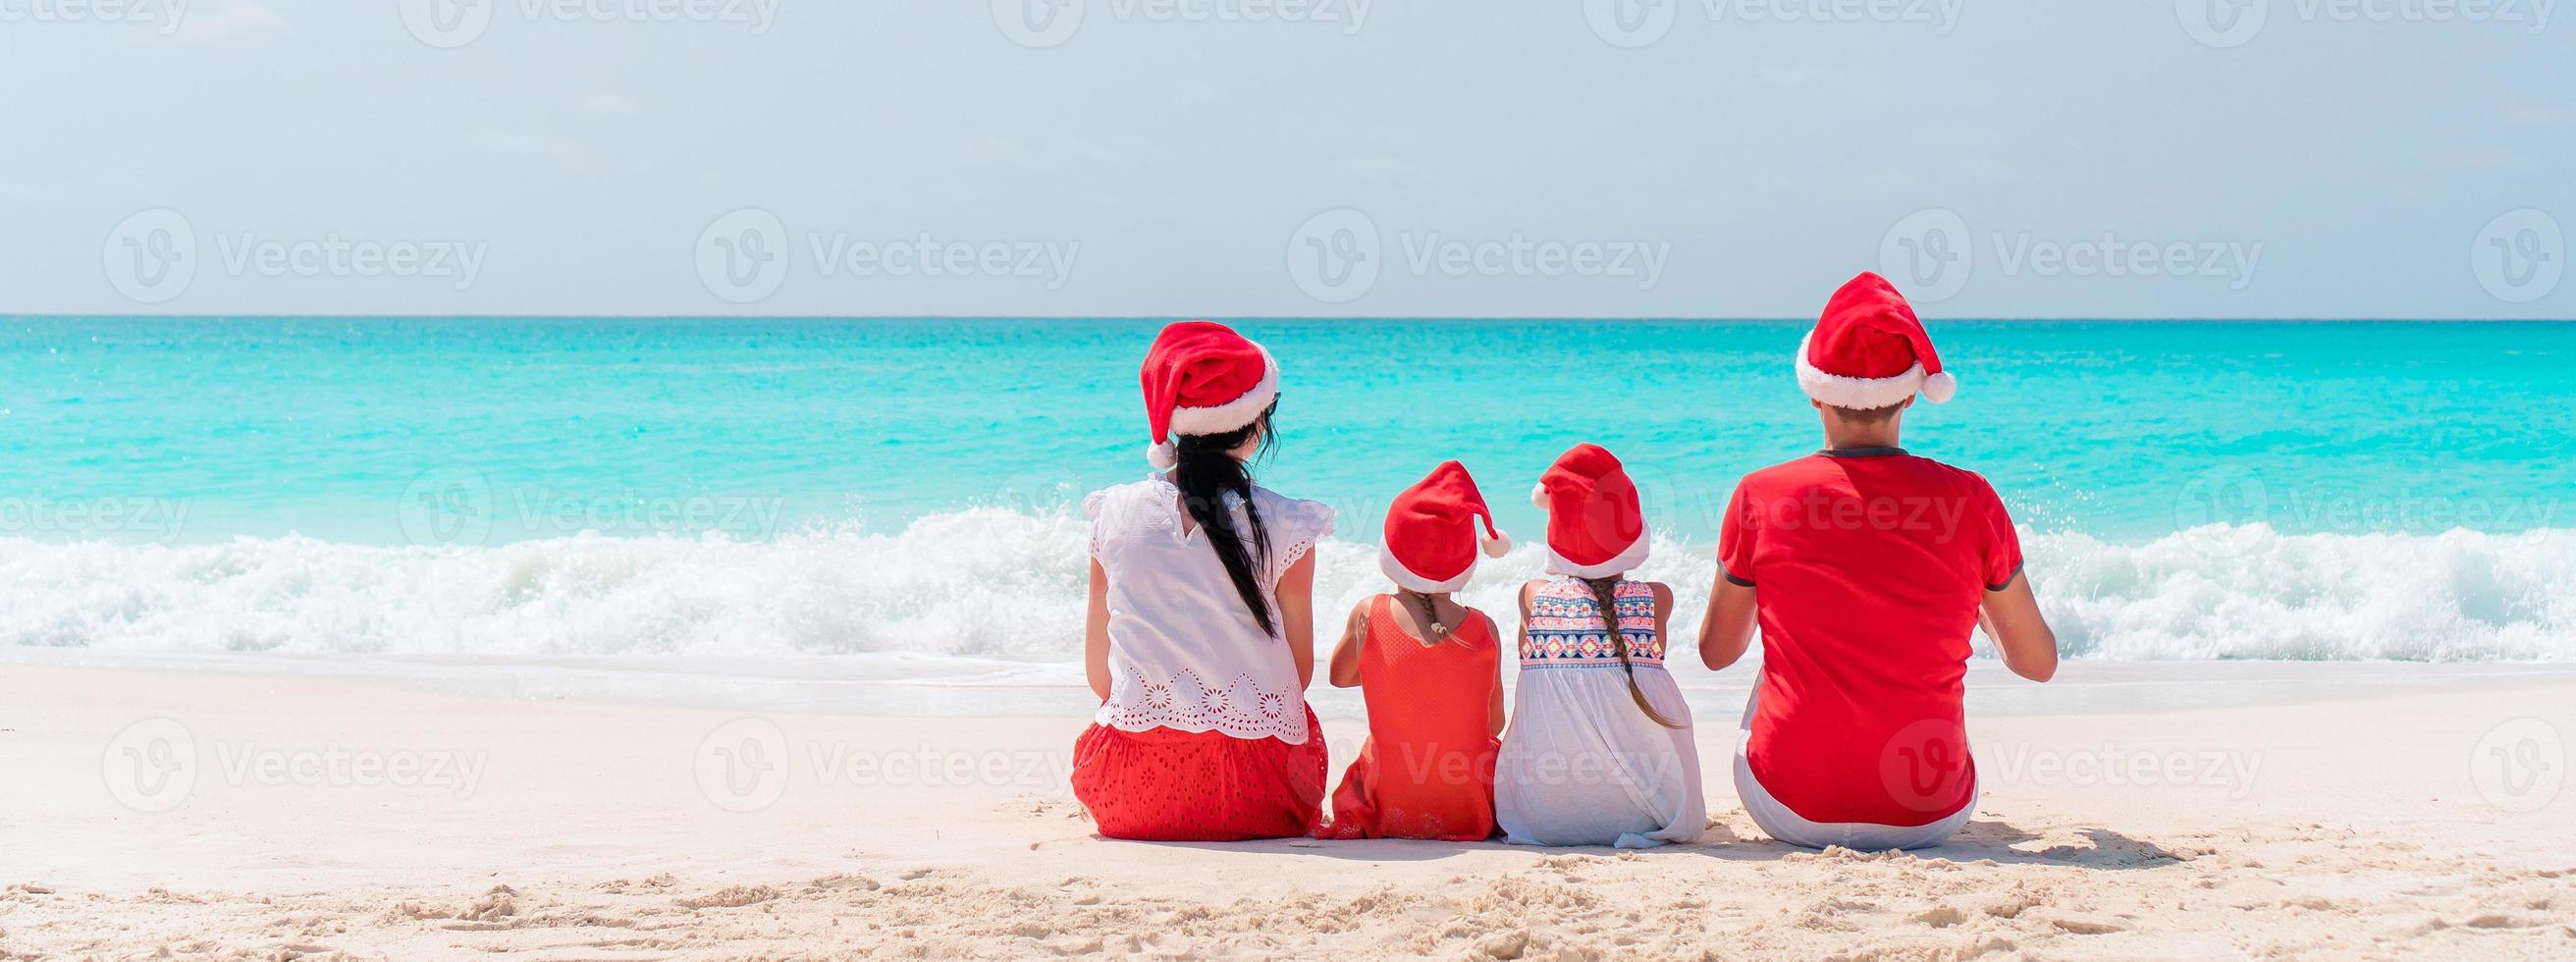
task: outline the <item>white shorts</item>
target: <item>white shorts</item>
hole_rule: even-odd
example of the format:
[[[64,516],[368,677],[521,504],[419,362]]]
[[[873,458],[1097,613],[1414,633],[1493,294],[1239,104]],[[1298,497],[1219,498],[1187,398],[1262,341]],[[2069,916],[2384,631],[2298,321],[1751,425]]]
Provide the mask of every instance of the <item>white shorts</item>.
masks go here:
[[[1748,703],[1734,758],[1734,782],[1740,801],[1756,825],[1777,841],[1813,849],[1835,846],[1866,852],[1925,848],[1942,844],[1968,822],[1974,813],[1978,796],[1978,786],[1972,781],[1967,799],[1956,812],[1932,823],[1916,826],[1892,826],[1873,823],[1819,823],[1805,819],[1774,798],[1752,773],[1746,751],[1751,737],[1750,724],[1758,698],[1759,685]]]

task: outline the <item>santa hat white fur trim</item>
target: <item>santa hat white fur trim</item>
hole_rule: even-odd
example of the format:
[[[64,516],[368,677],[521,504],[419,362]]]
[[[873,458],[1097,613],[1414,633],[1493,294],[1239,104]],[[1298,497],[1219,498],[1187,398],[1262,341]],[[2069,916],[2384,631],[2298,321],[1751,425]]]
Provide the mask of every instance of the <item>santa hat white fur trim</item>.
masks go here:
[[[1651,530],[1643,524],[1635,542],[1612,558],[1599,564],[1585,565],[1576,563],[1558,553],[1551,544],[1548,548],[1544,570],[1548,573],[1589,579],[1605,577],[1631,571],[1644,562],[1651,550]]]
[[[1170,432],[1175,435],[1205,435],[1222,434],[1241,429],[1256,422],[1278,396],[1281,369],[1270,352],[1256,344],[1261,350],[1265,366],[1264,378],[1241,397],[1222,405],[1198,408],[1178,407],[1173,410],[1169,423]]]
[[[1409,590],[1425,593],[1451,592],[1464,588],[1472,579],[1476,566],[1472,561],[1465,571],[1446,581],[1435,581],[1410,571],[1388,548],[1381,546],[1379,561],[1382,572],[1397,585]]]
[[[1919,391],[1932,403],[1944,403],[1956,393],[1956,379],[1946,372],[1927,375],[1919,361],[1905,372],[1887,378],[1861,378],[1831,374],[1814,367],[1808,358],[1812,331],[1800,343],[1795,357],[1797,378],[1805,393],[1814,400],[1832,406],[1855,410],[1867,410],[1888,407],[1904,402]]]

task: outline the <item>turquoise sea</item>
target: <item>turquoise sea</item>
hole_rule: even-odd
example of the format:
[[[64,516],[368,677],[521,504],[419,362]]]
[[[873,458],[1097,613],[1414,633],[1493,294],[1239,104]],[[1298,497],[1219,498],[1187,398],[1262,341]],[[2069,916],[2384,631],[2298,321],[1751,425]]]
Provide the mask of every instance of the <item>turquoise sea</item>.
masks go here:
[[[1144,427],[1133,371],[1159,321],[0,317],[0,644],[143,648],[518,653],[907,651],[932,656],[1068,657],[1081,569],[1080,525],[1064,514],[1082,491],[1143,476]],[[2576,645],[2576,323],[1934,322],[1959,398],[1908,414],[1907,446],[1987,475],[2023,523],[2043,596],[2077,654],[2100,657],[2573,658]],[[1789,375],[1798,322],[1234,321],[1282,359],[1281,446],[1257,472],[1266,485],[1342,509],[1325,589],[1364,594],[1380,505],[1442,458],[1465,460],[1525,545],[1539,529],[1524,492],[1551,457],[1577,440],[1603,443],[1631,464],[1665,547],[1651,568],[1698,598],[1717,513],[1738,475],[1817,447],[1816,421]],[[1494,564],[1497,586],[1534,557]]]

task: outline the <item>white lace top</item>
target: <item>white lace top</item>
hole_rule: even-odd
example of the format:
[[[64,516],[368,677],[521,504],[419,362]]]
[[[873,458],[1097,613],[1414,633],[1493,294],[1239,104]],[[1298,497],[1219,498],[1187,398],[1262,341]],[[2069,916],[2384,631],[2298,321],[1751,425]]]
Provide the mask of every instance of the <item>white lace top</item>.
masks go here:
[[[1176,488],[1159,476],[1089,494],[1083,508],[1092,521],[1091,553],[1106,571],[1111,695],[1094,716],[1099,724],[1131,732],[1165,727],[1188,732],[1216,731],[1245,740],[1272,737],[1302,745],[1309,736],[1303,694],[1287,643],[1263,631],[1231,582],[1200,527],[1185,523]],[[1291,499],[1256,486],[1252,499],[1264,523],[1272,549],[1257,574],[1276,617],[1276,600],[1268,595],[1280,576],[1331,531],[1335,511],[1319,502]],[[1239,497],[1230,504],[1243,531],[1243,510]]]

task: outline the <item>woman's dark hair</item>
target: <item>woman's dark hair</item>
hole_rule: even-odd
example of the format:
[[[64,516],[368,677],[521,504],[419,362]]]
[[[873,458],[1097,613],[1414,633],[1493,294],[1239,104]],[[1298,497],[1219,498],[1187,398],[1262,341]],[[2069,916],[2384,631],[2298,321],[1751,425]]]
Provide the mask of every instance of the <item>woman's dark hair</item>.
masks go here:
[[[1646,715],[1661,726],[1672,729],[1679,729],[1686,726],[1669,719],[1652,706],[1637,683],[1625,634],[1621,629],[1615,594],[1620,578],[1613,576],[1599,579],[1581,579],[1590,589],[1607,631],[1608,638],[1622,666],[1633,700]]]
[[[1265,632],[1275,636],[1279,631],[1254,565],[1267,566],[1272,548],[1253,496],[1253,483],[1246,464],[1231,453],[1258,436],[1264,454],[1273,442],[1271,428],[1275,402],[1253,424],[1225,434],[1176,436],[1177,460],[1168,477],[1179,490],[1182,505],[1203,532],[1249,611]],[[1237,531],[1226,497],[1229,493],[1240,499],[1248,531]]]

